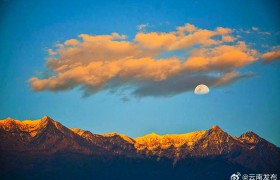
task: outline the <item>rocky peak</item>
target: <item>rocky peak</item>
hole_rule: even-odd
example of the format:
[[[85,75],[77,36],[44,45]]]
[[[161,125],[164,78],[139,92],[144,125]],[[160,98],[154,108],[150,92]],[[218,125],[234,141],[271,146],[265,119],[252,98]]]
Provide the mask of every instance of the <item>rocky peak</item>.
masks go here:
[[[17,120],[12,119],[12,118],[9,117],[4,120],[1,120],[0,123],[0,128],[2,128],[8,131],[12,130],[13,131],[17,131],[19,128],[19,124],[18,126]]]
[[[109,133],[103,134],[104,137],[108,137],[119,136],[119,134],[115,132],[113,132]]]
[[[55,123],[55,121],[51,118],[49,116],[45,116],[41,119],[41,123]]]
[[[81,135],[85,133],[87,131],[76,128],[71,128],[70,130],[79,135]]]
[[[16,121],[13,119],[9,117],[3,121],[5,124],[16,125]]]
[[[238,141],[236,140],[227,133],[222,130],[219,126],[213,126],[208,130],[207,130],[205,134],[199,139],[195,142],[193,146],[193,151],[190,153],[194,156],[217,155],[222,154],[223,154],[231,150],[232,146],[234,146]]]
[[[13,119],[9,117],[7,118],[6,119],[1,121],[2,124],[5,124],[16,125],[16,120]]]
[[[251,143],[256,144],[265,140],[263,139],[253,132],[251,131],[249,131],[241,135],[238,139],[243,142],[247,143]]]
[[[16,121],[10,117],[9,117],[4,120],[7,122],[11,122]]]
[[[210,130],[218,132],[224,132],[219,126],[215,125],[214,125],[208,130]]]
[[[201,139],[205,139],[206,137],[206,139],[210,138],[211,140],[211,137],[215,137],[215,139],[218,139],[231,137],[228,133],[224,132],[219,126],[213,126],[208,130],[206,132]]]
[[[63,126],[63,125],[49,117],[50,116],[44,116],[41,120],[39,124],[39,128],[42,129],[42,128],[44,129],[48,127],[48,128],[52,128],[56,129],[60,131],[69,131],[73,132],[71,130],[67,130],[69,129]]]
[[[135,140],[125,135],[116,133],[117,132],[113,132],[111,133],[104,134],[101,136],[109,138],[117,137],[122,139],[127,142],[131,144],[134,144],[135,141],[133,141]]]
[[[95,135],[93,134],[89,131],[76,128],[71,128],[70,130],[76,134],[86,139],[91,141],[95,141],[96,139],[99,135]]]
[[[229,134],[224,131],[218,126],[212,126],[207,132],[206,134],[205,132],[205,136],[216,136],[221,138],[222,137],[231,137]]]
[[[136,138],[136,139],[140,138],[138,139],[160,139],[163,137],[159,135],[154,132],[151,133],[141,137]]]

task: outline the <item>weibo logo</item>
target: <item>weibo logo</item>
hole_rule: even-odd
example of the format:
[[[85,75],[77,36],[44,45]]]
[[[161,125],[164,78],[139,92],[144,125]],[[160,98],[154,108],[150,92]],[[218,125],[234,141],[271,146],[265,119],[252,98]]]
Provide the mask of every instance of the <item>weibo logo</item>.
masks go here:
[[[236,174],[232,174],[230,178],[232,179],[230,180],[239,180],[239,176],[241,176],[241,175],[238,171]]]

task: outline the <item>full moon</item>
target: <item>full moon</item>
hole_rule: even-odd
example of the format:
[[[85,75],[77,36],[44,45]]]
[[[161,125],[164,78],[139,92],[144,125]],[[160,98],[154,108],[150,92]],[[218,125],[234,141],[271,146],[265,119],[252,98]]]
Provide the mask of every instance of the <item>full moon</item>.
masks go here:
[[[208,94],[209,93],[209,89],[206,85],[202,84],[201,84],[197,86],[194,91],[195,94],[200,95]]]

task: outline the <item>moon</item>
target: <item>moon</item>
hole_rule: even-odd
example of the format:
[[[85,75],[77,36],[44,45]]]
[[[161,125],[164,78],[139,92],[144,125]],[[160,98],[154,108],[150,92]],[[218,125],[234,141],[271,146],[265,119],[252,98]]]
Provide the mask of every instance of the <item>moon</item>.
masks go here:
[[[204,85],[205,84],[201,84],[197,86],[196,85],[196,89],[195,87],[194,93],[198,95],[203,95],[208,94],[210,90],[209,90],[208,86]]]

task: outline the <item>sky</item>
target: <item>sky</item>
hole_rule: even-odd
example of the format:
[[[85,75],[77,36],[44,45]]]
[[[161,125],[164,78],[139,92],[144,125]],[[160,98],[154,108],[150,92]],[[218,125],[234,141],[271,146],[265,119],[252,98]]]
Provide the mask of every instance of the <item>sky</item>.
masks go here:
[[[88,130],[94,133],[118,132],[133,137],[142,136],[149,133],[166,134],[185,133],[209,128],[213,125],[217,125],[230,134],[236,136],[251,130],[280,147],[280,90],[280,20],[279,1],[273,0],[263,1],[259,0],[209,1],[127,1],[123,0],[109,1],[53,1],[1,0],[0,11],[0,110],[0,120],[9,117],[20,120],[31,119],[39,119],[46,115],[68,127],[75,127]],[[209,94],[198,95],[193,92],[198,84],[206,84],[210,90]]]

